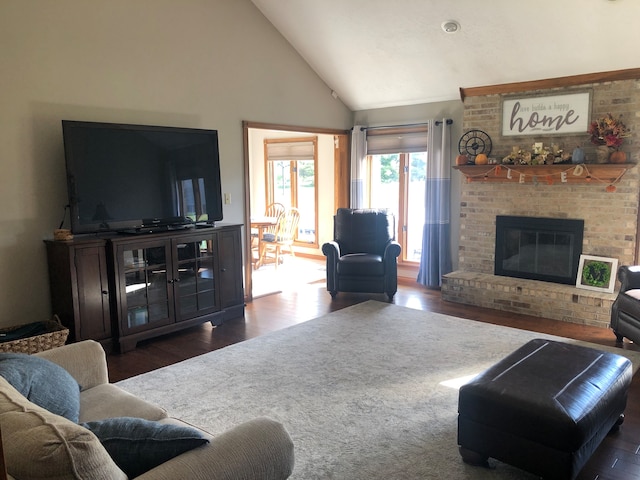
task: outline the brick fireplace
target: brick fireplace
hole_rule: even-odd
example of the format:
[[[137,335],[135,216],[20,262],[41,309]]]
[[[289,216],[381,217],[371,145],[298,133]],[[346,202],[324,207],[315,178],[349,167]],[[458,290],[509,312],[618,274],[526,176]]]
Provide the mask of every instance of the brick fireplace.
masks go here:
[[[526,279],[494,275],[495,235],[496,215],[519,215],[558,218],[584,218],[584,233],[582,253],[617,258],[620,264],[632,264],[636,245],[637,204],[639,185],[637,167],[630,170],[617,185],[616,192],[607,193],[604,185],[532,185],[473,182],[462,187],[460,248],[459,253],[459,270],[444,276],[441,294],[445,300],[594,326],[607,327],[614,294],[579,289],[574,286]]]
[[[594,178],[588,183],[537,182],[521,183],[517,181],[487,182],[481,179],[469,182],[459,171],[452,172],[452,182],[460,181],[460,234],[457,270],[443,277],[442,296],[445,300],[607,328],[614,294],[579,289],[571,285],[494,275],[494,265],[496,217],[503,215],[585,220],[582,253],[617,258],[620,265],[632,264],[635,258],[640,182],[637,166],[628,170],[616,184],[615,192],[606,192],[607,183]],[[560,143],[566,150],[581,144],[589,157],[594,158],[586,135],[562,138],[554,137],[500,137],[501,94],[465,98],[463,132],[476,128],[487,132],[493,140],[494,148],[491,156],[502,159],[516,144],[528,148],[533,142]],[[629,80],[585,85],[592,93],[592,115],[599,116],[608,112],[622,115],[633,133],[627,148],[631,163],[639,161],[640,125],[640,82]],[[567,89],[553,89],[552,93],[572,91]],[[538,91],[531,94],[550,93]]]

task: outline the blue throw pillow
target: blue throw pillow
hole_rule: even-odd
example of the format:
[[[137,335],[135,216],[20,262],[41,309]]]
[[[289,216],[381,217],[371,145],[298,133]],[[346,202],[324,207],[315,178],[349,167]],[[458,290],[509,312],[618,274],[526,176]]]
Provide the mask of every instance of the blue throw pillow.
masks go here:
[[[83,423],[81,425],[93,432],[98,438],[118,467],[126,473],[129,478],[134,478],[174,457],[209,442],[201,432],[192,427],[161,423],[133,417],[119,417]]]
[[[55,414],[62,416],[75,423],[78,423],[80,406],[80,388],[76,380],[64,369],[51,361],[35,356],[17,353],[0,353],[0,376],[4,377],[13,387],[31,402]]]

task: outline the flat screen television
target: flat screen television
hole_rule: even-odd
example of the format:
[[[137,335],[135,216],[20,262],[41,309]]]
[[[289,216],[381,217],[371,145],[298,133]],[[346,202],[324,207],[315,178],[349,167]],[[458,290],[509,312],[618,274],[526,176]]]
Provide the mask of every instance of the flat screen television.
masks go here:
[[[72,233],[85,233],[120,231],[143,232],[152,230],[182,228],[198,225],[212,225],[223,218],[218,142],[217,130],[75,121],[63,120],[62,124]]]

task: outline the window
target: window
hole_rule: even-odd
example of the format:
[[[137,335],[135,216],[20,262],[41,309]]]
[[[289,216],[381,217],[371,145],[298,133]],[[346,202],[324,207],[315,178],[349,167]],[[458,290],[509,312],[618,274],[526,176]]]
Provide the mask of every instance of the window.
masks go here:
[[[412,128],[372,129],[367,131],[367,144],[369,180],[368,190],[369,194],[368,204],[373,208],[388,208],[395,214],[397,227],[397,239],[402,247],[401,262],[416,263],[420,261],[422,246],[422,238],[425,215],[426,162],[427,160],[426,145],[427,134],[426,125]]]
[[[296,242],[308,246],[317,246],[317,137],[303,137],[283,139],[265,139],[265,158],[266,204],[277,202],[283,204],[285,208],[296,207],[300,212],[300,220]]]
[[[422,248],[422,237],[425,214],[425,194],[426,152],[419,153],[374,155],[368,156],[371,174],[369,191],[371,196],[369,203],[372,208],[389,208],[395,215],[398,229],[397,238],[402,247],[402,260],[409,262],[419,262]]]

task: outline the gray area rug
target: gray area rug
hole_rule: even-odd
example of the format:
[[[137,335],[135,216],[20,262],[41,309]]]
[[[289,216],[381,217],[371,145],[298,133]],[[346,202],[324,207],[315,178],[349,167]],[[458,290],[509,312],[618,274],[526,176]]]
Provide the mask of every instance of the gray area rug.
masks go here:
[[[581,342],[372,301],[368,301],[312,320],[117,383],[123,388],[165,408],[173,415],[213,433],[223,431],[257,416],[267,416],[284,423],[295,443],[296,464],[292,478],[300,480],[325,479],[355,480],[450,479],[522,480],[537,478],[500,462],[491,470],[465,465],[457,452],[457,389],[446,382],[478,373],[533,338],[549,338],[574,343]],[[624,350],[590,345],[629,356],[638,369],[640,354]]]

